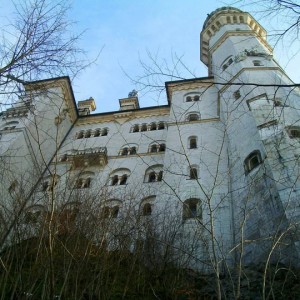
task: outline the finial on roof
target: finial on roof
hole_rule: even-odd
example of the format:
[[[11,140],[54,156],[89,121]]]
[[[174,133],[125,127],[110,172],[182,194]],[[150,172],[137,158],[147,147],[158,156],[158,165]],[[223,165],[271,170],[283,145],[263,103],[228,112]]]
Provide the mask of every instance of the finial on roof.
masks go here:
[[[138,96],[138,92],[134,89],[130,92],[129,92],[128,96],[129,98],[132,97],[137,97]]]

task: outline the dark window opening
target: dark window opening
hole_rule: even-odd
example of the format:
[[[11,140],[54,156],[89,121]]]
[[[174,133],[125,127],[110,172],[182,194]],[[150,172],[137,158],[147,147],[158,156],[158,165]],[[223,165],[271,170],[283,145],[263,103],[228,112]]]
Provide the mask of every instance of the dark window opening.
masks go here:
[[[194,168],[190,168],[190,179],[194,180],[198,178],[197,169],[193,167]]]
[[[143,216],[148,216],[152,214],[152,208],[150,203],[146,203],[143,207]]]
[[[190,141],[190,149],[196,149],[197,147],[197,142],[196,138],[191,138]]]
[[[156,180],[156,176],[155,172],[151,172],[149,175],[149,179],[148,182],[155,182]]]

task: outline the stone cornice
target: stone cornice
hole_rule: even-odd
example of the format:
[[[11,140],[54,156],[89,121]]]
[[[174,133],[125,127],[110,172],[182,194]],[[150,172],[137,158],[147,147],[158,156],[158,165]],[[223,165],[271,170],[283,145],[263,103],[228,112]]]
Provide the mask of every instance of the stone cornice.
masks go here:
[[[144,110],[142,109],[133,110],[129,111],[123,111],[100,114],[90,115],[86,118],[82,117],[77,120],[76,125],[78,126],[86,124],[97,124],[102,123],[113,122],[124,123],[131,120],[141,118],[161,116],[169,116],[170,111],[170,107],[169,107],[163,106],[165,107],[156,107],[152,109],[149,108]]]
[[[220,118],[218,117],[214,118],[212,118],[196,120],[191,122],[192,121],[184,121],[170,122],[168,123],[168,127],[170,126],[174,126],[188,124],[188,125],[200,123],[216,122],[220,121]]]

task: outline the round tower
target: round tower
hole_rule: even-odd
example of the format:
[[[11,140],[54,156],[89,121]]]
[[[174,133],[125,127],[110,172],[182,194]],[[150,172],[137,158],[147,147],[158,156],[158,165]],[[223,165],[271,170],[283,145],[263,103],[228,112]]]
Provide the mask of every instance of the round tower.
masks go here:
[[[224,80],[228,80],[244,67],[258,66],[263,63],[259,61],[258,57],[269,60],[272,58],[272,48],[268,43],[266,39],[267,34],[265,29],[248,13],[232,7],[222,7],[208,15],[204,23],[200,38],[200,57],[202,62],[208,66],[209,71],[209,75],[218,75]]]
[[[293,83],[284,71],[273,58],[273,50],[266,40],[267,34],[265,29],[248,13],[232,7],[222,7],[208,15],[202,29],[200,45],[200,59],[208,67],[209,75],[214,77],[214,81],[218,91],[218,100],[220,104],[220,118],[225,127],[227,145],[231,196],[234,204],[234,216],[237,233],[236,238],[240,237],[238,231],[243,221],[241,217],[243,211],[249,213],[244,228],[244,235],[247,239],[255,241],[264,239],[274,235],[274,230],[281,230],[289,222],[293,224],[297,224],[300,211],[296,204],[300,194],[300,187],[298,178],[299,170],[298,162],[294,159],[299,156],[299,147],[294,145],[296,136],[300,136],[299,91],[292,86],[285,86]],[[263,252],[261,248],[254,243],[247,246],[245,252],[249,258],[249,262],[253,262],[261,256]],[[280,224],[275,220],[283,220]]]

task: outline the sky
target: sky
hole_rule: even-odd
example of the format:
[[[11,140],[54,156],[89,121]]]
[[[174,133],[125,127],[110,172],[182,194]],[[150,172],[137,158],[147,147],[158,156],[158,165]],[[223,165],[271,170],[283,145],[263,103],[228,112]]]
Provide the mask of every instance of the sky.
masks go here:
[[[97,108],[95,112],[102,112],[119,110],[119,99],[127,97],[129,92],[137,88],[128,76],[135,78],[143,74],[140,61],[151,64],[147,52],[157,56],[159,63],[165,59],[172,66],[172,57],[180,57],[192,74],[183,72],[183,78],[204,77],[208,75],[206,66],[200,60],[200,32],[207,15],[216,9],[233,3],[235,1],[210,0],[69,0],[72,5],[68,15],[74,22],[72,30],[76,34],[83,32],[79,45],[85,52],[90,62],[97,58],[96,62],[81,73],[72,83],[76,101],[85,100],[92,96],[95,100]],[[295,82],[300,82],[300,74],[295,66],[300,65],[298,51],[299,46],[294,51],[285,45],[277,44],[275,51],[275,57]],[[165,94],[149,93],[139,90],[139,106],[143,107],[166,104]],[[0,0],[0,19],[4,15],[11,5],[11,0]],[[257,19],[264,27],[268,31],[270,24],[261,16]],[[256,17],[254,9],[252,13]]]

